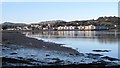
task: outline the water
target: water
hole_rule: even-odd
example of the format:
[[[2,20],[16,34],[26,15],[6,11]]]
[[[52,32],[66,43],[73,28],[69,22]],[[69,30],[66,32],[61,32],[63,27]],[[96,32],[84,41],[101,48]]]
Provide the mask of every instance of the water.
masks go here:
[[[36,32],[26,32],[25,34],[30,37],[39,39],[40,41],[41,39],[48,42],[53,42],[55,43],[66,44],[62,46],[68,47],[72,47],[71,48],[75,49],[81,53],[90,53],[103,54],[104,56],[108,56],[118,58],[118,41],[119,43],[118,38],[120,33],[115,31],[40,31]],[[92,50],[112,50],[109,52],[95,52]]]

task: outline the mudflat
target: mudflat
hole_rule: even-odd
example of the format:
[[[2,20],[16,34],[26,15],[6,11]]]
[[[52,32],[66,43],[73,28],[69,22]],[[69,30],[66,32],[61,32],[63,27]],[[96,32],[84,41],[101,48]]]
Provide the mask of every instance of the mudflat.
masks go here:
[[[30,47],[36,48],[49,50],[53,50],[60,51],[69,52],[73,54],[79,54],[79,52],[71,48],[69,48],[61,46],[62,45],[64,44],[59,44],[48,42],[44,42],[43,40],[39,40],[27,37],[23,34],[21,32],[15,31],[2,31],[2,44],[13,44],[25,46]]]

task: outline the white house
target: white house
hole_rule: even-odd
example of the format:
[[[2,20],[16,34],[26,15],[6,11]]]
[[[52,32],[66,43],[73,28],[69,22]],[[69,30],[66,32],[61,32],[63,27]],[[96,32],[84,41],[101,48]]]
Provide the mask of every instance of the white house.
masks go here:
[[[56,29],[61,30],[71,30],[75,29],[75,26],[60,26]]]
[[[83,26],[78,26],[79,31],[80,30],[84,30],[85,27]]]
[[[63,30],[65,28],[62,26],[57,27],[58,30]]]
[[[89,26],[85,26],[84,30],[94,30],[95,28],[95,26],[93,25],[87,25]]]
[[[16,30],[13,28],[7,28],[9,29],[5,29],[8,30]]]

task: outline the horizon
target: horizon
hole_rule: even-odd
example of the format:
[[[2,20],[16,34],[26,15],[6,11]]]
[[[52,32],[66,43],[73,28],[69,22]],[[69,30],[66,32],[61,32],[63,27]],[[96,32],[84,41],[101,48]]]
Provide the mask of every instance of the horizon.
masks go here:
[[[67,21],[72,21],[79,20],[77,21],[84,20],[97,19],[98,17],[102,17],[107,16],[105,17],[114,16],[118,17],[118,3],[114,2],[99,2],[101,3],[97,2],[72,2],[74,3],[70,2],[4,2],[6,3],[2,3],[2,12],[3,12],[2,17],[2,19],[3,17],[2,22],[6,22],[27,23],[25,24],[38,23],[44,21],[60,20]]]

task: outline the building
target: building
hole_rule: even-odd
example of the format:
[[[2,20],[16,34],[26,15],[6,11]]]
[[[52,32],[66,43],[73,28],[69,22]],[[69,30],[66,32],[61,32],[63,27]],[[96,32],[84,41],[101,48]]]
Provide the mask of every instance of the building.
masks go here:
[[[108,30],[110,28],[103,26],[95,26],[95,30]]]
[[[61,30],[74,30],[75,28],[75,26],[60,26],[56,29]]]
[[[78,26],[79,31],[80,30],[84,30],[85,27],[83,26]]]
[[[84,30],[93,30],[97,28],[93,25],[87,25],[89,26],[85,26]]]
[[[81,30],[94,30],[95,28],[95,26],[93,25],[90,25],[86,26],[78,26],[78,29]]]

